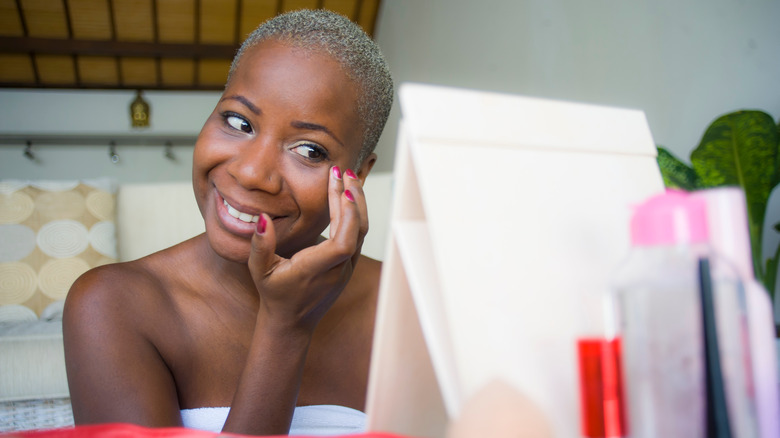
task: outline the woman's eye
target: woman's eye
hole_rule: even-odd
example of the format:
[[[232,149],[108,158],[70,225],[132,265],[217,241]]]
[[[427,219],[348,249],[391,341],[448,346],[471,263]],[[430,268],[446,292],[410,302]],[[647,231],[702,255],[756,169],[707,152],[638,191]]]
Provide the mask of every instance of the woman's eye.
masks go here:
[[[320,146],[312,143],[300,143],[295,145],[292,149],[294,152],[310,160],[315,161],[322,161],[327,159],[327,151]]]
[[[245,133],[252,134],[252,128],[248,121],[247,122],[244,118],[234,114],[226,114],[225,119],[226,123],[234,129],[239,130]]]

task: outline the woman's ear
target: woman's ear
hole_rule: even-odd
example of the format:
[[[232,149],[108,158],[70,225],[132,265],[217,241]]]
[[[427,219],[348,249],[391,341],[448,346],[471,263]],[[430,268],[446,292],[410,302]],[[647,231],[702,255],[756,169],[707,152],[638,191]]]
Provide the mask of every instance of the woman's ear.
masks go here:
[[[374,165],[377,159],[377,155],[375,153],[371,153],[368,157],[365,158],[357,171],[357,175],[363,184],[366,178],[370,172]]]

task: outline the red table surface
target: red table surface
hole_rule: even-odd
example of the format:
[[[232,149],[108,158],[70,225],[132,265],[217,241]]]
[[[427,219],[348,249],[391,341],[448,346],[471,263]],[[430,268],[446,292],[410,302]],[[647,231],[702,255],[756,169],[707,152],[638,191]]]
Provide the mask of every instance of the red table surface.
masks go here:
[[[151,428],[128,424],[112,424],[88,425],[55,429],[12,432],[0,433],[0,437],[7,438],[17,437],[24,438],[128,438],[132,437],[149,438],[196,438],[231,437],[245,437],[246,435],[216,433],[179,427],[167,428]],[[337,436],[333,438],[410,438],[390,433],[374,432],[368,433]],[[299,435],[298,438],[308,438]]]

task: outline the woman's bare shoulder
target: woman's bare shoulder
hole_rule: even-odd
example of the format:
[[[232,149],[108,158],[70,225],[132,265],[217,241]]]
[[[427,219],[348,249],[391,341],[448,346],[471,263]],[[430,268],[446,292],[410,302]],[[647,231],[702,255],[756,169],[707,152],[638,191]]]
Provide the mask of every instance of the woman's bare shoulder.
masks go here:
[[[177,246],[154,255],[128,262],[100,266],[85,273],[75,282],[67,296],[63,318],[63,336],[65,348],[65,357],[74,415],[76,423],[145,421],[149,424],[177,425],[178,413],[176,398],[175,380],[168,366],[167,359],[171,352],[165,349],[162,340],[172,338],[174,343],[182,338],[175,328],[179,314],[173,298],[177,291],[176,280],[164,266],[182,256]]]
[[[367,310],[375,305],[377,295],[378,295],[382,262],[375,260],[362,254],[353,272],[352,277],[345,290],[343,304],[349,304],[356,305]]]
[[[131,261],[104,265],[91,269],[79,277],[71,288],[66,298],[65,313],[76,313],[82,316],[100,314],[114,319],[121,318],[134,318],[133,314],[139,312],[160,311],[170,299],[170,294],[177,289],[176,270],[170,267],[177,265],[186,254],[186,245],[183,243],[146,257]]]
[[[86,345],[95,342],[115,342],[117,336],[125,339],[137,333],[140,324],[129,324],[137,315],[152,304],[148,298],[153,296],[158,289],[153,278],[147,274],[139,261],[103,265],[92,269],[79,277],[71,287],[66,297],[63,318],[63,329],[66,347],[74,345],[73,339],[84,340]]]

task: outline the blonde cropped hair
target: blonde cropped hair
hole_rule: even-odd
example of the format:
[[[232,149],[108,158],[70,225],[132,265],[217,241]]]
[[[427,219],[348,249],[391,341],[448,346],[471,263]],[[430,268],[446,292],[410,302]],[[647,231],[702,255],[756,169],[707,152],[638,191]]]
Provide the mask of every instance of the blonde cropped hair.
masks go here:
[[[306,49],[327,54],[337,61],[351,80],[355,81],[359,88],[358,107],[358,114],[363,124],[363,142],[357,164],[360,165],[367,156],[373,152],[388,118],[393,101],[393,83],[389,68],[378,46],[361,28],[346,17],[334,12],[321,9],[313,10],[303,9],[279,15],[263,23],[246,38],[233,60],[228,77],[228,84],[244,52],[253,46],[263,41],[272,39]]]

